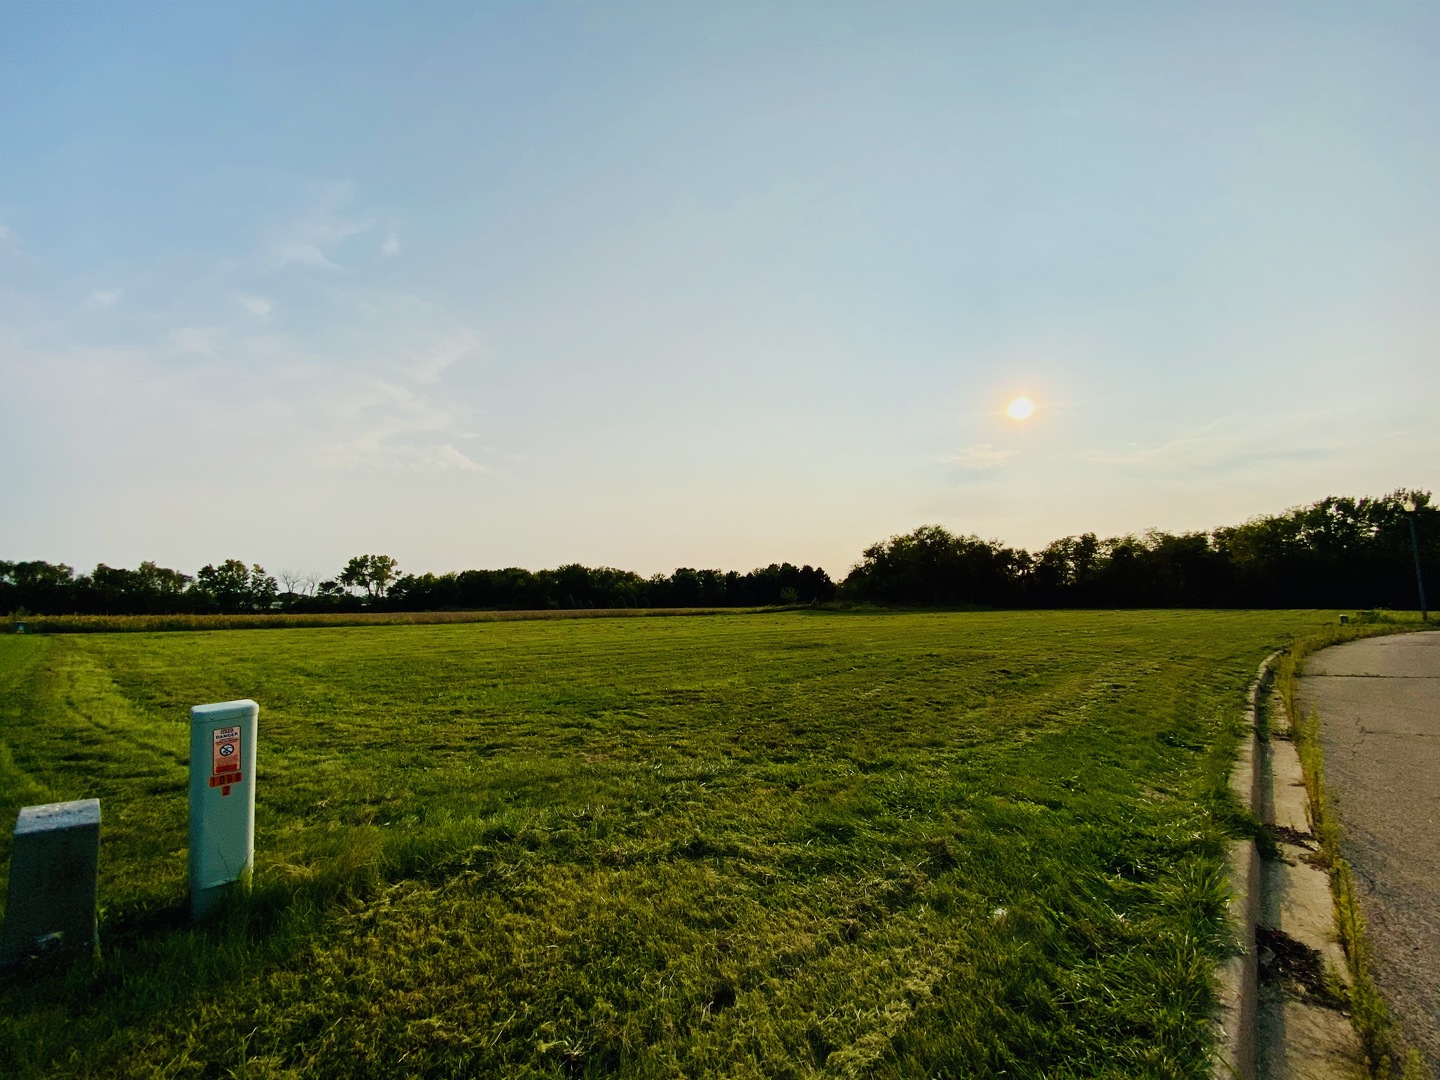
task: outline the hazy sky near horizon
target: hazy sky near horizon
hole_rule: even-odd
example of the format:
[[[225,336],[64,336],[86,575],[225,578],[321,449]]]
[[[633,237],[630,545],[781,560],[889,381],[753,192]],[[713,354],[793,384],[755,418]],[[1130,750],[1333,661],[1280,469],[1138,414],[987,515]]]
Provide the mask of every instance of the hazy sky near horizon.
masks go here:
[[[145,558],[186,571],[227,557],[330,574],[359,552],[391,553],[406,571],[581,562],[643,571],[810,562],[840,577],[868,543],[928,522],[1032,548],[1069,533],[1208,528],[1332,495],[1440,486],[1440,7],[1432,3],[406,3],[11,3],[0,23],[0,557],[131,566]],[[1022,392],[1037,404],[1023,424],[1003,411]]]

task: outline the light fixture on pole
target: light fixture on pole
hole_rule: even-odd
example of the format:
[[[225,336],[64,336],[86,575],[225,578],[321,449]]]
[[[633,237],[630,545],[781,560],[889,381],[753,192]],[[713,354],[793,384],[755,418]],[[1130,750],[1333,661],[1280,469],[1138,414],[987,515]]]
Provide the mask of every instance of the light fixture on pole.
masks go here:
[[[1417,503],[1413,497],[1408,497],[1402,505],[1407,517],[1409,524],[1417,583],[1422,621],[1428,621],[1428,617],[1421,565],[1416,522],[1418,507]]]

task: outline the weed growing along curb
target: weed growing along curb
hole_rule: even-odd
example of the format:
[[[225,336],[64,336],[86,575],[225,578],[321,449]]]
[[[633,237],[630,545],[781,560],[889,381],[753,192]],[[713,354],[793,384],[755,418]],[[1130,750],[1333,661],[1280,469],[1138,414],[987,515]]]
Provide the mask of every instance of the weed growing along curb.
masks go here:
[[[1371,1076],[1379,1080],[1430,1080],[1431,1074],[1417,1050],[1407,1050],[1371,975],[1365,920],[1356,895],[1352,869],[1341,853],[1343,829],[1331,807],[1325,781],[1319,716],[1313,711],[1302,712],[1298,700],[1298,681],[1307,657],[1323,648],[1367,637],[1426,629],[1415,620],[1402,620],[1381,612],[1365,612],[1355,624],[1334,627],[1329,633],[1301,640],[1281,658],[1277,672],[1277,689],[1292,721],[1292,729],[1303,772],[1313,828],[1327,865],[1335,907],[1336,926],[1346,958],[1350,983],[1347,995],[1351,1017]]]

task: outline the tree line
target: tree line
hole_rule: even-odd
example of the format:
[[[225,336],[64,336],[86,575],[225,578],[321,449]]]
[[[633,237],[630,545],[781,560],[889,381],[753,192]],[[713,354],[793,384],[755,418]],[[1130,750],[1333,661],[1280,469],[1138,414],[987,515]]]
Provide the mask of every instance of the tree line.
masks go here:
[[[1379,498],[1330,497],[1307,506],[1206,532],[1168,533],[1157,530],[1103,539],[1092,533],[1062,538],[1033,553],[974,536],[956,536],[939,526],[926,526],[869,547],[841,585],[841,594],[852,600],[901,605],[979,605],[997,607],[1086,607],[1415,608],[1418,597],[1407,500],[1417,505],[1413,518],[1421,564],[1431,582],[1440,563],[1440,515],[1427,492],[1401,490]]]
[[[522,568],[400,575],[396,559],[385,555],[354,556],[334,578],[283,571],[271,576],[260,566],[233,559],[205,566],[192,576],[145,561],[133,570],[98,565],[92,573],[77,575],[70,566],[39,561],[0,562],[0,610],[22,617],[27,614],[227,614],[273,611],[306,612],[465,610],[530,610],[592,608],[691,607],[744,607],[824,602],[836,598],[836,586],[824,569],[780,563],[743,573],[710,569],[679,568],[671,574],[645,577],[630,571],[573,564],[535,572]]]
[[[440,610],[761,606],[839,601],[910,606],[1069,607],[1283,607],[1412,608],[1417,596],[1411,542],[1412,525],[1420,541],[1420,559],[1426,575],[1440,587],[1440,515],[1428,492],[1400,490],[1378,498],[1336,497],[1208,532],[1168,533],[1156,530],[1101,539],[1093,532],[1057,539],[1036,553],[929,524],[870,546],[838,586],[823,569],[779,562],[747,572],[686,568],[646,577],[627,570],[571,564],[534,572],[520,568],[402,575],[395,559],[386,555],[356,555],[332,578],[283,570],[274,575],[236,558],[206,565],[193,576],[143,561],[135,570],[98,565],[92,573],[78,575],[64,563],[0,561],[0,611],[23,614],[163,614],[273,611]]]

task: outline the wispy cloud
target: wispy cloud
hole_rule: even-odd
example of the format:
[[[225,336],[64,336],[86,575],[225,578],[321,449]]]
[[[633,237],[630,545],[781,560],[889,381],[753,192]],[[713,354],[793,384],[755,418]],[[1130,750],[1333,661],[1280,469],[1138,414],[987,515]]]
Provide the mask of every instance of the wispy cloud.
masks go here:
[[[267,321],[274,305],[269,300],[254,294],[243,292],[232,293],[234,301],[252,316],[262,321]]]
[[[388,258],[392,258],[399,255],[401,249],[398,237],[393,230],[387,236],[381,247],[381,254]]]
[[[1213,477],[1229,472],[1290,460],[1318,461],[1346,453],[1345,439],[1335,433],[1346,431],[1345,417],[1353,408],[1322,410],[1301,410],[1257,416],[1239,413],[1211,421],[1177,437],[1153,444],[1131,443],[1119,448],[1101,448],[1079,453],[1079,459],[1094,464],[1118,467],[1158,474],[1204,473]],[[1325,432],[1324,438],[1317,437],[1316,432]]]
[[[940,460],[944,463],[971,470],[985,470],[997,468],[1006,461],[1018,455],[1019,451],[998,449],[992,444],[985,443],[972,445],[943,456]]]
[[[172,350],[183,355],[215,356],[217,343],[224,334],[223,330],[217,327],[185,326],[170,330],[166,336]]]
[[[391,365],[421,384],[435,384],[447,369],[472,352],[476,345],[475,334],[462,327],[455,327],[450,334],[424,347],[411,347],[403,350],[404,362]]]
[[[316,245],[299,241],[282,244],[278,249],[277,256],[281,265],[298,265],[335,270],[342,269],[339,265],[326,257]]]
[[[482,473],[491,471],[455,448],[451,443],[419,444],[392,442],[380,436],[368,436],[327,448],[320,462],[321,466],[337,470],[353,469],[387,471],[438,472],[454,470]]]
[[[337,271],[343,267],[330,256],[334,249],[348,238],[367,231],[374,225],[369,219],[349,215],[344,210],[354,199],[354,185],[347,181],[318,186],[311,206],[305,213],[272,231],[268,246],[274,260],[281,266],[297,265]]]
[[[490,471],[454,446],[454,441],[469,436],[461,427],[470,410],[463,406],[437,403],[428,393],[413,390],[382,379],[367,377],[354,382],[354,390],[339,407],[350,435],[325,447],[320,456],[320,466],[339,470],[352,468],[435,472],[453,469],[477,472]]]
[[[278,265],[336,267],[336,246],[370,226],[344,209],[354,196],[346,184],[312,194],[313,205],[283,228],[263,234],[260,258],[220,260],[164,290],[164,305],[146,309],[146,288],[85,285],[86,304],[93,310],[123,303],[136,318],[96,320],[110,340],[96,345],[71,342],[62,331],[71,312],[27,291],[0,313],[0,362],[31,374],[32,414],[69,399],[64,415],[96,445],[106,441],[125,450],[107,450],[107,460],[144,460],[164,432],[202,431],[219,421],[254,435],[244,451],[217,442],[174,463],[177,468],[209,468],[223,462],[261,474],[266,469],[283,470],[288,484],[300,475],[335,472],[493,474],[506,454],[488,446],[478,411],[466,398],[464,368],[479,349],[474,329],[425,298],[366,281],[362,268],[342,279],[275,274]],[[135,417],[135,430],[117,436],[113,416]],[[274,326],[276,310],[285,312],[284,326]]]

